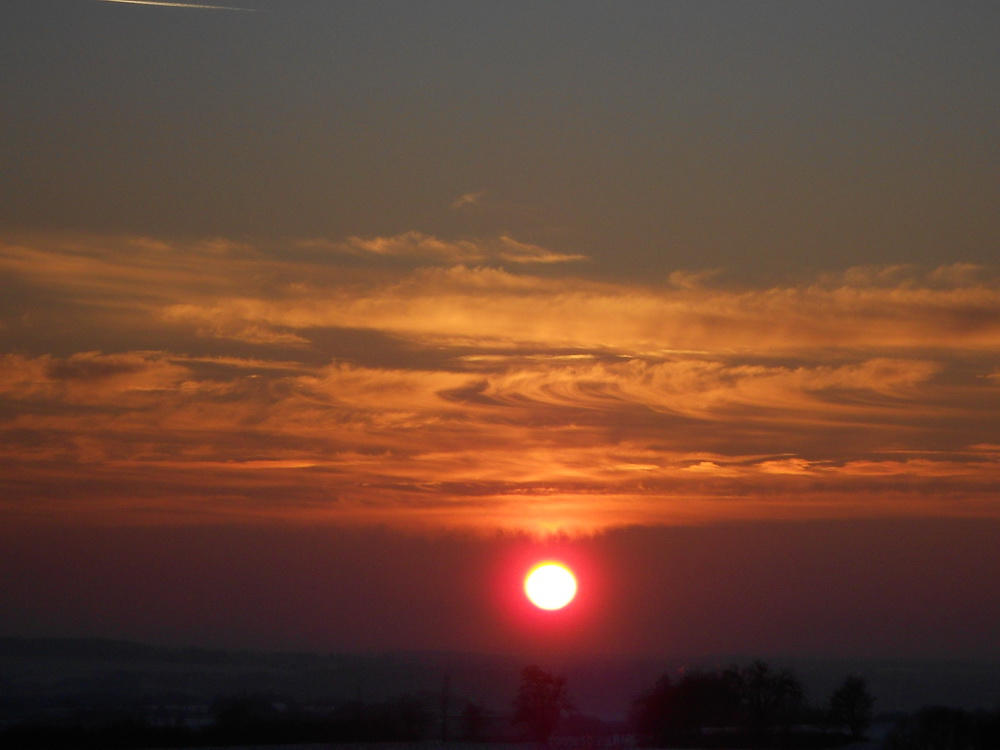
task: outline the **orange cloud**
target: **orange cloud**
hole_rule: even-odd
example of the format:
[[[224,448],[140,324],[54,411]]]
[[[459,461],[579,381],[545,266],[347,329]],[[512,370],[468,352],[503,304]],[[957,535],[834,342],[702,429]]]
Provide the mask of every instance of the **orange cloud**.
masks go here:
[[[831,347],[879,350],[952,348],[989,349],[1000,344],[1000,304],[995,283],[956,288],[817,286],[756,290],[649,288],[569,280],[553,281],[515,275],[495,269],[457,267],[438,271],[425,270],[381,286],[360,288],[304,288],[298,300],[234,297],[218,299],[207,305],[183,306],[183,315],[192,320],[241,319],[247,324],[303,329],[333,326],[372,329],[439,345],[494,347],[503,346],[566,347],[653,356],[674,352],[719,351],[774,353]],[[165,314],[177,317],[179,308],[167,308]]]
[[[711,276],[684,275],[663,287],[537,276],[463,265],[398,270],[340,265],[336,256],[274,252],[222,240],[181,244],[131,238],[33,239],[0,244],[6,303],[0,312],[0,461],[6,486],[0,506],[9,517],[204,523],[240,519],[573,531],[585,534],[616,525],[690,523],[756,518],[837,518],[904,514],[997,517],[1000,469],[995,426],[1000,407],[1000,379],[989,355],[1000,342],[1000,288],[985,270],[963,265],[920,274],[913,269],[856,269],[798,286],[745,289],[709,286]],[[433,261],[466,250],[413,233],[385,240]]]

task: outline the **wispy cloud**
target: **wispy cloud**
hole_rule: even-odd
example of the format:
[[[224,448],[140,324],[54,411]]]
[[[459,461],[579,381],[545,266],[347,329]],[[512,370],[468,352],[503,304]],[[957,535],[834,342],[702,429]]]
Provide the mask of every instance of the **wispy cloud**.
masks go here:
[[[450,206],[452,210],[460,210],[480,204],[485,195],[485,191],[478,192],[471,192],[461,195],[452,202]]]
[[[504,247],[502,242],[449,243],[414,233],[380,240],[345,240],[336,253],[307,253],[307,260],[220,240],[186,244],[127,238],[37,239],[0,244],[4,304],[0,308],[0,449],[6,513],[118,520],[252,518],[456,527],[591,531],[614,525],[696,523],[742,518],[820,518],[892,515],[1000,516],[1000,452],[995,448],[1000,385],[992,355],[1000,345],[1000,282],[984,268],[858,269],[795,285],[750,289],[698,283],[612,284],[567,276],[552,278],[475,265],[437,266],[444,256]],[[409,254],[418,268],[357,267],[342,248],[378,255]]]
[[[319,239],[309,240],[298,243],[300,247],[350,254],[414,259],[433,262],[474,264],[492,262],[523,264],[547,264],[573,262],[586,259],[583,255],[558,253],[539,246],[518,241],[508,235],[501,235],[496,238],[445,240],[417,231],[412,231],[393,236],[365,238],[352,237],[342,243]]]

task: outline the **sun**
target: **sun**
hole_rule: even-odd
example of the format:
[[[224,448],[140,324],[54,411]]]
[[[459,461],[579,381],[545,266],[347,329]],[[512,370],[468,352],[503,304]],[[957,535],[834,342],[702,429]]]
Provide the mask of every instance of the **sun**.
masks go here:
[[[563,564],[549,561],[541,563],[532,568],[527,575],[524,582],[525,594],[534,605],[544,610],[557,610],[564,607],[572,601],[577,592],[577,582],[572,572]]]

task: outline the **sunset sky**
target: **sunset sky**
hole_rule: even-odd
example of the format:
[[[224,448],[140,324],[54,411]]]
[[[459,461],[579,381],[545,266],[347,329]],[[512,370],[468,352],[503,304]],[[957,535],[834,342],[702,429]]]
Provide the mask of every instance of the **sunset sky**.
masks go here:
[[[763,653],[1000,657],[1000,6],[995,2],[444,2],[4,0],[0,8],[0,635],[92,635],[181,644],[336,650],[436,649],[651,654]],[[517,587],[531,563],[548,556],[569,561],[580,575],[579,600],[558,614],[530,612]]]

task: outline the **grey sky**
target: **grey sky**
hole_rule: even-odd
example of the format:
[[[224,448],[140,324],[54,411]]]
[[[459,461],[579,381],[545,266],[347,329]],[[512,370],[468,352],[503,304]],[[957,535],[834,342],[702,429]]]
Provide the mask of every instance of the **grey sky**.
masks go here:
[[[510,233],[519,240],[594,258],[585,271],[625,276],[722,266],[766,274],[873,263],[990,262],[997,246],[998,153],[994,131],[1000,110],[998,89],[1000,13],[995,3],[765,2],[656,3],[240,2],[258,13],[201,13],[82,0],[12,1],[0,8],[0,63],[5,69],[0,227],[200,236],[342,239],[354,235],[389,235],[415,230],[449,238]],[[482,191],[484,198],[468,212],[449,211],[457,197]]]

